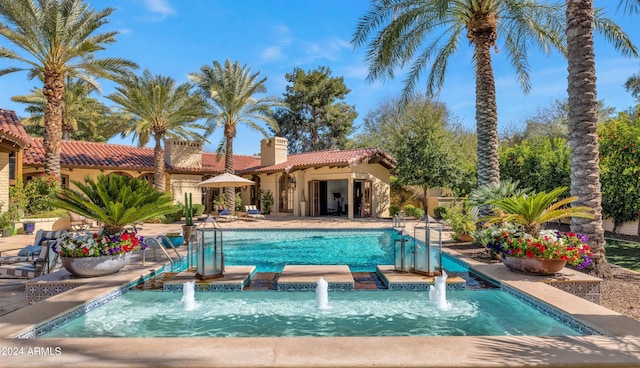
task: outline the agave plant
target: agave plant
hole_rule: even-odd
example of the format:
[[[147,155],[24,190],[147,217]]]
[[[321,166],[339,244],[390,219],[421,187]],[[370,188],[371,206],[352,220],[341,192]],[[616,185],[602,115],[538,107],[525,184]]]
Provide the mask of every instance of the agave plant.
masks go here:
[[[506,198],[528,194],[529,194],[533,191],[529,188],[523,188],[525,189],[518,188],[519,181],[511,181],[511,179],[500,181],[500,184],[489,184],[483,185],[472,191],[469,196],[469,205],[470,205],[479,209],[480,213],[488,215],[494,209],[487,203],[492,200],[500,200]]]
[[[168,193],[161,193],[145,181],[120,175],[108,175],[100,174],[96,181],[88,175],[84,183],[74,180],[70,181],[79,189],[62,188],[52,201],[54,206],[67,210],[103,223],[103,234],[108,235],[120,234],[125,226],[174,212],[175,208],[172,204],[172,196]]]
[[[570,217],[593,218],[590,208],[585,206],[571,207],[567,207],[567,205],[577,200],[577,197],[570,197],[557,201],[560,195],[566,191],[568,187],[559,187],[548,193],[542,192],[531,194],[523,194],[507,198],[492,200],[486,202],[499,210],[493,215],[482,218],[481,220],[486,221],[485,225],[490,225],[500,223],[513,223],[522,226],[523,231],[534,236],[538,236],[544,223]]]

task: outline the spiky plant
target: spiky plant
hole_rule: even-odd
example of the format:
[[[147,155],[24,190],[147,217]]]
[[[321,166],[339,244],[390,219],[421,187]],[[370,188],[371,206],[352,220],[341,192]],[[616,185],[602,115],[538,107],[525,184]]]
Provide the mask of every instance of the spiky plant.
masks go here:
[[[471,192],[469,198],[469,205],[478,208],[482,215],[488,215],[491,213],[492,209],[488,202],[492,200],[497,200],[525,194],[529,194],[533,191],[529,188],[518,188],[519,181],[511,181],[511,179],[507,179],[499,182],[499,184],[487,184],[479,187]]]
[[[544,192],[535,193],[530,195],[526,194],[495,200],[488,201],[488,203],[500,210],[494,215],[482,218],[481,220],[486,221],[486,225],[490,225],[498,223],[513,223],[522,226],[523,231],[534,236],[538,236],[543,224],[552,221],[571,217],[588,218],[593,217],[591,208],[585,206],[569,207],[564,207],[577,200],[577,197],[570,197],[557,201],[560,195],[566,191],[568,187],[559,187],[548,193]]]
[[[120,233],[125,226],[175,212],[171,194],[159,192],[145,181],[120,175],[108,175],[100,174],[95,181],[88,175],[84,183],[74,180],[70,181],[79,189],[63,188],[52,201],[54,206],[67,210],[103,223],[103,231],[105,235],[112,235]]]

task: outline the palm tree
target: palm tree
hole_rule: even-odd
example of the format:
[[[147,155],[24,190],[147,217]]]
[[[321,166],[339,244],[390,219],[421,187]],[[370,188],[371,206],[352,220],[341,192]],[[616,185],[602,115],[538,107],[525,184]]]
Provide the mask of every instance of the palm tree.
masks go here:
[[[571,151],[571,194],[578,197],[575,205],[588,207],[592,209],[593,219],[574,218],[571,222],[572,231],[583,233],[589,237],[589,244],[593,252],[593,270],[597,277],[609,279],[613,276],[605,257],[605,243],[602,222],[601,191],[599,176],[599,147],[597,131],[597,103],[593,33],[594,27],[601,27],[593,7],[593,0],[566,0],[566,22],[568,69],[569,143]],[[637,51],[631,42],[624,38],[620,41],[613,44],[625,54],[637,56]],[[626,10],[631,11],[638,11],[638,5],[631,3],[638,0],[628,0]],[[611,32],[604,31],[605,36],[609,36]]]
[[[132,133],[134,140],[137,136],[139,146],[146,146],[152,135],[155,141],[154,150],[154,180],[156,189],[163,192],[165,188],[165,179],[164,150],[162,144],[165,137],[177,138],[202,141],[204,137],[193,129],[206,131],[206,127],[196,121],[207,117],[206,101],[198,95],[190,93],[193,86],[187,82],[177,86],[174,79],[159,75],[151,75],[150,70],[145,70],[141,76],[131,74],[117,80],[119,84],[115,93],[106,97],[117,104],[122,112],[129,115],[129,125],[121,135],[125,137]]]
[[[206,65],[202,66],[200,72],[189,73],[189,79],[195,83],[203,97],[211,99],[212,106],[215,111],[215,125],[224,128],[223,140],[218,148],[219,158],[221,153],[225,153],[225,172],[234,174],[233,142],[239,124],[245,124],[261,133],[267,138],[268,132],[256,122],[261,120],[275,131],[279,131],[277,123],[273,118],[272,107],[279,105],[276,99],[269,97],[255,99],[254,95],[260,93],[266,93],[266,78],[258,79],[260,72],[252,74],[250,69],[245,65],[240,65],[237,61],[233,64],[227,59],[223,66],[218,61],[214,61],[212,66]],[[235,188],[228,186],[225,190],[228,208],[231,212],[235,211]]]
[[[63,187],[61,192],[56,193],[52,202],[54,206],[64,209],[95,220],[103,224],[104,235],[114,235],[122,232],[125,226],[165,215],[176,211],[171,194],[158,191],[143,180],[115,174],[108,175],[100,174],[95,180],[89,175],[84,182],[73,180],[71,181],[78,189]]]
[[[62,126],[62,140],[76,139],[102,142],[108,140],[118,132],[117,126],[119,122],[117,118],[108,107],[96,99],[89,96],[94,92],[99,91],[96,86],[80,79],[74,79],[67,76],[65,83]],[[32,115],[22,121],[28,132],[41,134],[45,127],[44,118],[46,99],[41,88],[34,88],[30,94],[13,96],[12,101],[27,104],[26,111]]]
[[[468,40],[474,47],[473,61],[476,77],[476,118],[478,146],[478,185],[498,185],[500,180],[498,158],[497,108],[494,73],[492,68],[491,49],[496,48],[499,35],[503,42],[505,51],[518,76],[519,81],[525,93],[529,91],[529,66],[526,59],[531,45],[536,45],[547,54],[552,48],[564,50],[563,41],[561,7],[557,4],[542,3],[531,0],[514,1],[494,0],[436,0],[432,1],[412,0],[380,0],[372,3],[371,8],[359,22],[351,43],[361,47],[369,40],[366,59],[369,66],[369,80],[385,77],[393,77],[397,67],[403,67],[405,63],[411,63],[410,71],[405,81],[403,95],[406,100],[413,92],[415,85],[425,69],[429,70],[427,81],[427,93],[431,95],[438,92],[443,85],[449,58],[458,50],[461,42]]]
[[[29,71],[29,78],[40,77],[43,81],[43,93],[47,101],[44,112],[45,128],[44,132],[45,172],[60,176],[60,154],[66,76],[71,74],[85,80],[92,81],[91,76],[104,77],[114,74],[119,74],[138,66],[134,63],[120,58],[95,58],[95,52],[105,49],[104,45],[115,42],[116,32],[95,33],[101,26],[107,23],[107,18],[115,9],[110,7],[100,11],[89,9],[89,5],[80,0],[15,0],[0,2],[0,35],[16,47],[14,51],[0,46],[0,58],[8,59],[26,65],[25,67],[11,66],[0,70],[0,76],[10,73],[25,70]]]

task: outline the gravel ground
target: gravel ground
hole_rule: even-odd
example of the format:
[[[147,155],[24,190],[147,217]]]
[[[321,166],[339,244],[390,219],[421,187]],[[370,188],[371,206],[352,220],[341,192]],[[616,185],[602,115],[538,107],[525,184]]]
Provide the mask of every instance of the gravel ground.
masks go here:
[[[605,280],[601,285],[601,305],[605,307],[638,320],[640,320],[640,273],[612,265],[613,280]],[[448,244],[446,247],[453,249],[475,260],[486,263],[498,263],[498,260],[491,259],[486,249],[474,244]],[[638,241],[637,237],[627,237],[623,240]],[[607,234],[607,237],[614,237],[613,234]]]

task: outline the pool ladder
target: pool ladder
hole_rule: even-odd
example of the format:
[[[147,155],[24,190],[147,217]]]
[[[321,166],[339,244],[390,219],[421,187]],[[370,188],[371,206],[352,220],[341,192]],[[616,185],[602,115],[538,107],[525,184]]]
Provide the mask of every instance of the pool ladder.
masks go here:
[[[164,235],[160,235],[155,237],[145,237],[144,242],[148,247],[152,247],[153,253],[153,260],[156,261],[157,257],[157,249],[160,249],[169,260],[171,264],[171,270],[175,272],[177,264],[182,268],[182,257],[172,243],[169,238]],[[175,260],[169,253],[166,248],[172,249],[175,253],[177,257]],[[144,250],[142,253],[142,265],[145,266],[145,257],[146,253]]]

